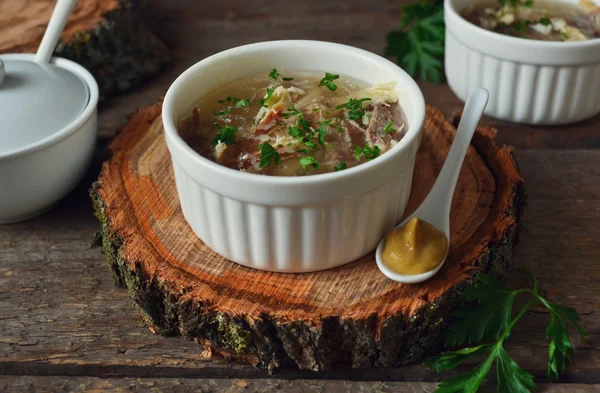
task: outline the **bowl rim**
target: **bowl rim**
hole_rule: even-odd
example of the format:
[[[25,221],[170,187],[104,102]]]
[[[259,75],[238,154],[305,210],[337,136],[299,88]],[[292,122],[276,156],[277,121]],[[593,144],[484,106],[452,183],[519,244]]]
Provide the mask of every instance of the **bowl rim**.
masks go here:
[[[597,49],[600,45],[600,38],[595,38],[584,41],[543,41],[510,36],[493,31],[485,29],[465,19],[456,8],[456,0],[444,0],[444,17],[447,33],[453,34],[460,33],[461,41],[467,41],[479,50],[499,58],[508,58],[512,56],[499,54],[508,50],[514,52],[511,60],[521,63],[532,63],[564,65],[580,65],[586,63],[594,63],[600,61],[600,54],[595,55],[590,49]],[[553,57],[551,61],[544,61],[539,59],[540,55]],[[577,53],[578,60],[568,58]],[[494,45],[490,45],[490,40],[494,40]]]
[[[325,41],[311,40],[275,40],[243,45],[219,52],[194,64],[179,75],[169,88],[164,99],[162,109],[162,119],[166,138],[172,142],[179,152],[183,152],[187,157],[192,159],[193,164],[214,172],[233,181],[250,182],[257,186],[300,185],[315,185],[329,182],[333,180],[346,180],[360,176],[378,167],[384,166],[394,158],[409,149],[416,139],[420,137],[425,118],[426,107],[423,93],[412,77],[398,66],[385,58],[368,51],[347,45]],[[292,46],[320,46],[333,48],[346,51],[358,58],[366,58],[396,72],[402,80],[402,84],[407,90],[414,108],[412,124],[401,140],[391,149],[377,158],[367,162],[342,171],[325,173],[306,176],[269,176],[244,172],[221,165],[204,157],[190,147],[180,136],[175,125],[173,101],[178,93],[190,79],[210,63],[216,61],[222,61],[231,56],[249,51],[286,49]],[[175,155],[171,152],[175,160]]]
[[[73,61],[59,57],[52,57],[48,62],[75,74],[80,77],[89,89],[89,98],[86,106],[81,113],[66,126],[48,136],[28,145],[0,153],[0,161],[13,158],[22,155],[43,149],[61,141],[77,131],[83,126],[96,111],[99,98],[99,88],[97,82],[89,71],[82,66]],[[5,60],[13,60],[34,61],[35,54],[31,54],[12,53],[10,54],[0,54],[0,59]]]

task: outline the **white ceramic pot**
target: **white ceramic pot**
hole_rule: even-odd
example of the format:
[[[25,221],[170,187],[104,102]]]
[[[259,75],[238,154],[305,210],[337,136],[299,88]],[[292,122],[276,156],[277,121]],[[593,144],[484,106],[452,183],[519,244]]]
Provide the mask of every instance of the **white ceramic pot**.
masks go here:
[[[326,269],[353,261],[373,250],[383,235],[395,225],[403,215],[409,195],[416,153],[419,146],[425,113],[424,98],[416,83],[400,68],[384,58],[353,47],[319,41],[273,41],[243,46],[222,52],[203,60],[186,70],[170,87],[165,97],[162,114],[167,144],[172,158],[178,193],[185,218],[199,238],[216,252],[240,264],[259,269],[282,272],[306,272]],[[408,132],[393,149],[372,161],[344,171],[303,177],[274,177],[240,172],[217,164],[199,155],[182,140],[176,129],[177,122],[190,114],[192,106],[202,95],[224,83],[243,76],[268,71],[273,68],[293,70],[333,72],[354,77],[371,84],[395,81],[400,103],[408,118]]]
[[[16,222],[35,216],[46,210],[73,189],[85,172],[93,156],[97,133],[97,116],[98,86],[91,74],[83,67],[71,61],[60,58],[55,58],[49,63],[77,75],[83,81],[89,90],[89,96],[87,104],[79,115],[75,114],[74,120],[61,130],[50,130],[47,136],[21,147],[10,149],[0,149],[0,223]],[[6,61],[20,60],[33,62],[35,54],[11,54],[0,55],[0,59]],[[44,108],[40,102],[39,111],[30,116],[43,116]],[[55,99],[59,102],[65,98],[57,96]],[[4,131],[18,133],[18,129]],[[8,75],[5,84],[9,81],[10,75]],[[15,86],[19,88],[27,86]]]
[[[499,119],[528,124],[564,124],[579,121],[600,113],[600,39],[577,42],[555,42],[532,40],[508,36],[483,29],[465,20],[459,13],[468,5],[486,2],[484,0],[446,0],[444,5],[446,30],[445,70],[449,86],[463,102],[475,87],[484,87],[491,93],[485,114]]]

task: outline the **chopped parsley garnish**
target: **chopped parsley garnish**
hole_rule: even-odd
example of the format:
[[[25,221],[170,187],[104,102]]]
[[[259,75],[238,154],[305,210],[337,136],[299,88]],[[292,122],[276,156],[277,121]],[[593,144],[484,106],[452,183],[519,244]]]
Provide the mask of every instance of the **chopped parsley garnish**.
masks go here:
[[[266,103],[272,95],[274,90],[274,89],[267,88],[266,91],[267,92],[266,97],[258,101],[258,104],[264,107],[267,107]]]
[[[569,38],[567,34],[563,32],[561,32],[561,36],[563,39],[564,40],[568,40],[568,38]]]
[[[215,146],[220,142],[224,143],[227,145],[232,145],[235,141],[235,135],[238,131],[237,127],[228,125],[221,127],[216,121],[215,124],[219,130],[212,142],[212,145]]]
[[[316,112],[320,110],[320,109],[321,108],[317,107],[313,109],[312,108],[312,112]]]
[[[298,139],[302,138],[307,134],[311,136],[312,132],[310,124],[307,120],[303,119],[303,113],[299,112],[297,116],[296,125],[288,128],[288,132],[290,136]]]
[[[272,145],[271,146],[268,142],[264,142],[259,146],[261,150],[261,154],[259,168],[262,168],[268,166],[272,163],[277,165],[280,163],[280,159],[279,154]]]
[[[551,22],[549,18],[541,18],[539,21],[540,24],[547,26],[551,24]]]
[[[520,22],[516,22],[511,25],[512,28],[519,32],[524,32],[531,23],[530,21],[526,20],[521,20]]]
[[[328,120],[320,123],[319,122],[319,126],[315,131],[317,134],[319,144],[323,145],[324,143],[324,139],[325,135],[327,135],[329,124],[332,120]]]
[[[359,160],[363,155],[367,160],[371,160],[378,157],[380,154],[380,150],[378,146],[373,146],[375,147],[371,148],[365,145],[364,147],[355,146],[354,149],[354,157]]]
[[[304,140],[303,143],[307,146],[314,149],[315,148],[318,146],[312,141],[310,140]]]
[[[295,149],[293,150],[299,153],[303,153],[306,154],[310,153],[308,151],[308,149],[304,148],[302,149]]]
[[[343,127],[339,125],[335,125],[336,129],[337,129],[338,133],[344,133],[344,131]]]
[[[339,75],[326,72],[325,77],[322,78],[319,83],[318,87],[325,86],[330,90],[333,91],[337,90],[337,86],[333,81],[337,79],[339,79]]]
[[[393,121],[389,121],[385,127],[384,128],[384,132],[387,133],[395,133],[394,125]]]
[[[521,6],[525,7],[530,8],[533,6],[533,0],[527,0],[523,1],[519,0],[498,0],[500,4],[504,6],[508,4],[513,7]]]
[[[294,104],[290,104],[288,108],[288,112],[285,112],[281,114],[285,117],[288,117],[296,115],[299,113],[297,109],[295,108]]]
[[[334,107],[334,109],[338,110],[344,108],[348,109],[348,118],[355,121],[360,119],[364,116],[365,112],[363,106],[363,102],[371,100],[371,98],[351,99],[347,102]]]
[[[218,100],[218,103],[223,103],[227,102],[228,103],[235,104],[235,107],[232,107],[229,107],[223,110],[214,113],[216,117],[217,116],[221,116],[229,114],[232,110],[236,107],[249,107],[251,104],[249,100],[245,99],[241,99],[236,97],[228,96],[228,97],[222,100]]]
[[[338,165],[337,164],[334,168],[334,171],[340,171],[346,169],[347,169],[347,165],[345,161],[346,160],[341,160]]]
[[[284,81],[290,81],[294,79],[290,77],[284,77],[280,74],[278,72],[274,67],[269,73],[268,76],[272,78],[273,80],[277,81],[278,77],[280,77],[281,76]]]
[[[311,156],[308,156],[301,158],[299,161],[303,168],[305,168],[310,165],[311,166],[315,169],[318,169],[319,165],[317,160],[313,157]]]
[[[236,107],[249,107],[251,104],[249,100],[245,99],[241,99],[236,102]]]
[[[230,107],[225,109],[214,113],[215,116],[223,116],[228,114],[232,111],[233,107]]]
[[[220,100],[218,100],[218,103],[224,103],[226,102],[231,103],[236,101],[239,100],[238,98],[230,96],[229,96],[224,99]]]
[[[280,75],[274,67],[269,73],[268,76],[275,80],[276,81]]]

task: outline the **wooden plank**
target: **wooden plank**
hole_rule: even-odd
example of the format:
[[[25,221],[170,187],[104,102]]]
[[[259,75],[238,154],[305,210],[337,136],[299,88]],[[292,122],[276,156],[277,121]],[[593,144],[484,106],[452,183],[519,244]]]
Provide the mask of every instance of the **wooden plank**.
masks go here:
[[[126,291],[115,287],[99,249],[88,247],[98,228],[86,190],[99,171],[96,166],[79,188],[47,214],[32,221],[0,227],[0,374],[19,374],[160,377],[263,377],[267,375],[248,366],[230,365],[215,361],[204,361],[196,344],[181,338],[165,338],[150,333],[142,324]],[[587,344],[575,339],[576,361],[568,370],[564,380],[572,382],[600,383],[600,292],[596,289],[600,278],[600,245],[597,240],[600,234],[600,151],[552,151],[522,150],[518,155],[529,196],[529,205],[525,212],[523,229],[516,256],[519,266],[530,268],[540,280],[541,286],[552,300],[576,307],[582,315],[584,325],[590,334]],[[549,317],[544,312],[529,312],[511,336],[507,349],[521,365],[543,379],[547,360],[547,342],[543,333]],[[421,366],[416,365],[397,369],[335,370],[325,373],[303,373],[293,370],[282,370],[280,377],[336,378],[363,380],[434,381],[442,376]],[[517,286],[519,279],[515,276],[509,283]]]
[[[164,38],[173,46],[173,64],[162,75],[135,92],[115,98],[101,107],[99,118],[99,131],[102,138],[110,138],[125,122],[125,117],[143,105],[150,105],[166,92],[169,86],[179,74],[191,65],[212,54],[237,46],[260,41],[286,39],[310,39],[331,41],[354,46],[380,54],[384,53],[387,33],[399,25],[402,4],[412,0],[369,2],[357,0],[335,3],[313,0],[301,1],[283,0],[273,4],[269,2],[260,3],[238,0],[222,1],[216,0],[204,1],[202,7],[191,7],[187,0],[153,0],[151,4],[161,18],[158,22],[162,27]],[[593,119],[563,127],[533,127],[502,122],[486,118],[484,122],[500,129],[498,140],[502,143],[509,143],[517,147],[570,149],[575,148],[600,148],[600,115]],[[447,85],[438,86],[426,83],[421,84],[427,103],[436,106],[449,117],[463,106]],[[335,17],[335,23],[330,22]]]
[[[58,376],[49,377],[29,376],[0,376],[0,393],[16,392],[23,393],[58,393],[63,392],[86,393],[99,393],[142,392],[146,393],[161,392],[196,393],[200,392],[223,393],[243,392],[250,393],[274,392],[295,393],[325,392],[332,393],[418,393],[431,393],[435,391],[436,383],[388,382],[361,382],[339,381],[302,380],[256,379],[193,379],[111,378],[79,377],[73,378]],[[545,393],[577,393],[600,392],[600,385],[566,384],[539,384],[536,392]],[[488,384],[482,389],[480,393],[490,393],[496,391],[494,385]]]

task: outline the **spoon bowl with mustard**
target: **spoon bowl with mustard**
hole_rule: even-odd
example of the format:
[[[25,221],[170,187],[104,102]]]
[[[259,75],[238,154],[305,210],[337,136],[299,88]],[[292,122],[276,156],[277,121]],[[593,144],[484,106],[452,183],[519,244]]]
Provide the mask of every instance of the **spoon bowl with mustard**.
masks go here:
[[[451,204],[455,188],[464,159],[477,125],[486,107],[489,95],[488,91],[482,88],[477,88],[468,96],[456,134],[444,164],[432,188],[420,206],[408,217],[382,239],[376,250],[376,262],[378,267],[384,275],[395,281],[410,284],[426,281],[435,275],[443,265],[448,253],[450,238],[450,214]]]

